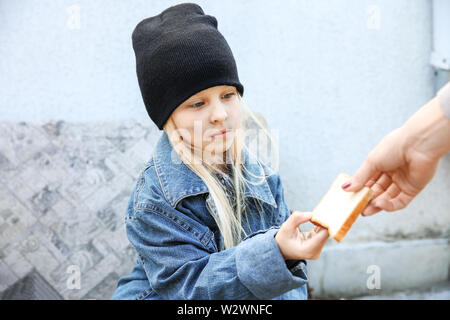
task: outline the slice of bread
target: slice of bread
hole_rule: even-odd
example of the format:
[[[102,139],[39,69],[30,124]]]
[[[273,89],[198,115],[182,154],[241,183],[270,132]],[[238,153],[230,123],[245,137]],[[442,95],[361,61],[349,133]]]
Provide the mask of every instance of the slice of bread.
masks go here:
[[[313,224],[318,225],[324,228],[328,229],[329,235],[337,241],[340,242],[349,230],[359,215],[365,208],[372,198],[373,192],[370,188],[366,187],[357,192],[346,192],[340,187],[353,177],[349,175],[341,172],[332,184],[330,188],[317,205],[312,212],[312,217],[310,220]]]

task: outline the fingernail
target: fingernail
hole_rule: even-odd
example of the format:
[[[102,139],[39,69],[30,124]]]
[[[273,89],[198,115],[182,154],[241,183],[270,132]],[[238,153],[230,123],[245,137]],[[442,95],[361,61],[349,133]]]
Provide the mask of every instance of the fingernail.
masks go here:
[[[346,183],[341,186],[343,189],[346,189],[351,186],[351,183],[349,182]]]

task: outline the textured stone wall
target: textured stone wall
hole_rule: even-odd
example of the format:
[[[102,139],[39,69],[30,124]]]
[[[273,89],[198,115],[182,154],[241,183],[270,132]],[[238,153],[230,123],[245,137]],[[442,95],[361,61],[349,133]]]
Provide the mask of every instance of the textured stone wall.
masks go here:
[[[0,294],[5,299],[17,298],[110,299],[120,276],[129,273],[135,261],[134,251],[126,237],[123,221],[127,203],[138,174],[150,157],[160,132],[137,122],[79,124],[60,121],[35,124],[24,122],[0,122]],[[79,270],[79,290],[76,281],[72,281]]]

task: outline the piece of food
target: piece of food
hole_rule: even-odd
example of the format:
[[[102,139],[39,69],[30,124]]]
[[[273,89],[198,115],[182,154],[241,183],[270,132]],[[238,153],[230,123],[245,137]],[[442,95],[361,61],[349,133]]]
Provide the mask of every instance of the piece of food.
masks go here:
[[[340,242],[349,230],[359,215],[365,208],[372,198],[373,192],[370,188],[366,187],[357,192],[345,192],[341,187],[344,183],[352,178],[350,175],[341,172],[332,184],[330,188],[317,205],[312,212],[312,217],[310,221],[314,224],[322,227],[328,229],[329,235],[337,241]]]

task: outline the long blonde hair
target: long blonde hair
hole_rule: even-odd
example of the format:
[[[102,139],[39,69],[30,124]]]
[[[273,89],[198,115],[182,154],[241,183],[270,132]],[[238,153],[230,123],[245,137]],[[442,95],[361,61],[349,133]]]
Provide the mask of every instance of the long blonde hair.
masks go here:
[[[242,151],[245,147],[248,152],[252,152],[249,148],[248,140],[255,138],[252,134],[252,129],[257,128],[257,132],[263,132],[265,137],[269,139],[271,148],[270,150],[278,155],[278,145],[269,131],[263,118],[259,118],[246,104],[238,92],[241,116],[232,145],[226,152],[226,163],[230,165],[230,172],[232,179],[229,179],[234,195],[234,199],[228,199],[225,187],[220,181],[218,177],[222,172],[215,166],[199,158],[197,154],[188,143],[183,143],[183,139],[180,134],[175,125],[171,116],[163,127],[175,151],[183,162],[195,173],[201,178],[208,188],[216,209],[216,216],[213,216],[217,224],[223,238],[223,245],[221,249],[227,249],[239,244],[242,240],[242,235],[247,236],[246,232],[242,226],[242,220],[244,216],[248,225],[249,225],[244,194],[245,185],[252,182],[246,179],[243,172],[247,172],[251,175],[260,179],[257,184],[261,184],[268,177],[265,172],[260,163],[258,162],[262,175],[255,176],[245,168]],[[259,208],[258,212],[262,215],[262,206],[258,200]],[[278,167],[278,158],[276,155],[276,162],[275,166]]]

